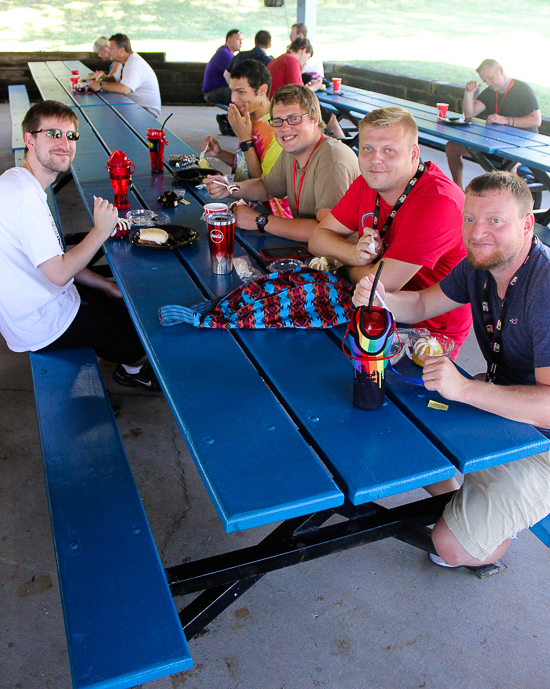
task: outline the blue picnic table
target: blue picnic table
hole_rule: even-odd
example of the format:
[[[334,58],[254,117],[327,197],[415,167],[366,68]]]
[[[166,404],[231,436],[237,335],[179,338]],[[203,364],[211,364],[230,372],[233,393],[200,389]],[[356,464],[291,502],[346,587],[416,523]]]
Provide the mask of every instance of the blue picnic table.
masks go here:
[[[211,273],[205,225],[201,219],[204,197],[189,186],[185,203],[165,211],[173,223],[191,227],[199,232],[199,240],[185,249],[162,252],[136,246],[125,240],[108,240],[104,251],[169,404],[226,532],[233,532],[271,523],[274,531],[256,546],[164,570],[172,595],[203,592],[178,613],[186,638],[190,639],[269,571],[384,538],[396,537],[430,552],[431,540],[425,528],[438,518],[449,496],[425,499],[389,510],[374,501],[448,478],[458,469],[464,473],[518,459],[548,449],[550,442],[531,426],[506,420],[460,403],[447,402],[447,412],[431,407],[430,402],[444,402],[438,394],[411,387],[389,372],[385,405],[373,412],[361,411],[352,405],[352,366],[341,350],[342,330],[211,330],[185,325],[162,327],[157,310],[168,303],[189,307],[222,297],[242,284],[236,272],[222,276]],[[147,128],[159,122],[135,104],[111,101],[102,94],[69,94],[66,76],[73,62],[33,67],[34,78],[45,94],[56,90],[54,78],[78,110],[81,136],[71,172],[91,218],[94,195],[113,198],[105,163],[112,149],[124,150],[136,165],[130,207],[160,210],[156,198],[162,191],[182,185],[171,177],[167,158],[164,173],[151,175],[145,133]],[[267,272],[258,250],[290,242],[273,236],[238,229],[235,255],[247,257],[256,269]],[[170,148],[165,153],[188,153],[190,148],[169,131]],[[397,366],[405,376],[420,375],[419,369],[405,356]],[[339,524],[327,523],[335,513],[345,518]]]

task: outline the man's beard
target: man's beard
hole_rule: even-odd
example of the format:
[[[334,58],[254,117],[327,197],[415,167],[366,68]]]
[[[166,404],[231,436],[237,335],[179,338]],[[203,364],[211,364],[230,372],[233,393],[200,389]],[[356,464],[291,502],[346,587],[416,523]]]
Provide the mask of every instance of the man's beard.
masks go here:
[[[517,257],[517,253],[504,252],[502,249],[497,249],[494,254],[482,260],[477,260],[468,248],[467,253],[467,259],[471,266],[477,269],[491,270],[494,269],[504,270],[515,261]]]
[[[35,149],[36,156],[39,162],[42,166],[45,169],[56,173],[65,172],[69,169],[73,159],[74,159],[70,151],[68,158],[58,159],[54,156],[52,151],[48,151],[48,155],[44,155],[41,151]]]

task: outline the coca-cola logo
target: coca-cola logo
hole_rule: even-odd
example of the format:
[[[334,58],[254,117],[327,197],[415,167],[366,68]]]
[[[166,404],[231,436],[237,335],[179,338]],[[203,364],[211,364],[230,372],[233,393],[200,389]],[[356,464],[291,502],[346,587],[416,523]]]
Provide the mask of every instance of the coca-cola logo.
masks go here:
[[[224,234],[221,230],[217,229],[215,229],[210,232],[210,237],[213,242],[217,244],[221,243],[224,239]]]

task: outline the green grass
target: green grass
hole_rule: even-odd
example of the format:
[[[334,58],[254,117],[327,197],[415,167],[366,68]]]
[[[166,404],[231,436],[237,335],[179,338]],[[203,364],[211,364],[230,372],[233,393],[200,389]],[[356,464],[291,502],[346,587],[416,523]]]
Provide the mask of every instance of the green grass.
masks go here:
[[[532,84],[539,98],[543,111],[550,114],[550,100],[546,64],[540,57],[550,53],[550,0],[446,0],[317,0],[317,35],[314,45],[324,59],[364,64],[402,73],[460,83],[476,76],[473,70],[483,58],[492,57],[501,61],[509,73]],[[252,37],[261,28],[270,30],[273,37],[273,55],[281,54],[288,40],[289,30],[297,15],[296,0],[285,0],[284,8],[266,8],[261,0],[179,0],[3,0],[0,11],[0,39],[4,50],[61,50],[73,47],[89,48],[97,36],[121,31],[128,34],[139,50],[165,51],[171,60],[207,60],[230,28],[239,27],[245,36],[244,49],[252,48]]]

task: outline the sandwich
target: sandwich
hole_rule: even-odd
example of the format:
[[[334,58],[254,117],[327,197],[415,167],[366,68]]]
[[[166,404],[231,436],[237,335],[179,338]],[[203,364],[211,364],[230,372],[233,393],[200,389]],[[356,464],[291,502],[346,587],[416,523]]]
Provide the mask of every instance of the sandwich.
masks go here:
[[[164,245],[168,243],[169,235],[165,230],[154,227],[147,227],[139,229],[139,243],[147,245]]]

